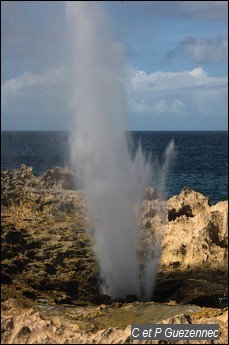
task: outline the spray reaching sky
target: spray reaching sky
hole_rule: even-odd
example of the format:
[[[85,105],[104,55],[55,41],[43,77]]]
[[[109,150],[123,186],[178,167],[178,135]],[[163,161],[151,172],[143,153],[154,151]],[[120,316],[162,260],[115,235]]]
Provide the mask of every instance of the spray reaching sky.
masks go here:
[[[95,228],[95,250],[99,264],[102,284],[101,288],[102,292],[109,295],[113,298],[134,294],[140,298],[146,295],[146,288],[141,286],[139,279],[139,265],[137,256],[139,239],[139,227],[135,212],[135,207],[142,199],[152,176],[151,165],[144,158],[140,146],[132,160],[128,150],[128,143],[125,131],[127,121],[122,80],[122,70],[121,47],[110,40],[109,33],[109,24],[106,15],[96,2],[76,1],[68,1],[67,6],[67,18],[71,33],[71,41],[74,48],[74,71],[75,75],[74,112],[74,132],[71,138],[71,154],[73,163],[76,170],[81,176],[87,199],[88,215]],[[150,277],[145,278],[147,284],[153,286],[152,280],[149,284]]]

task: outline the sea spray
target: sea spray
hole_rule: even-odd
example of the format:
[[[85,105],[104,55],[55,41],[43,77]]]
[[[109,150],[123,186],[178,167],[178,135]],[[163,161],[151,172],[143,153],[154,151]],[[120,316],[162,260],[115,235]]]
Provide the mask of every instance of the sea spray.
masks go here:
[[[143,270],[141,277],[142,281],[141,284],[142,288],[141,299],[147,301],[151,300],[157,271],[162,250],[161,245],[163,238],[164,231],[164,227],[166,223],[166,210],[164,200],[166,196],[165,185],[166,185],[166,181],[171,164],[175,156],[175,147],[173,139],[167,147],[164,154],[164,162],[162,166],[158,164],[151,162],[154,167],[153,172],[154,183],[158,194],[158,198],[155,202],[154,206],[159,216],[157,222],[159,221],[159,226],[152,223],[153,229],[153,240],[149,240],[147,241],[144,249],[145,253],[144,259]],[[154,174],[156,170],[157,174]]]
[[[139,270],[138,253],[140,230],[135,210],[136,205],[141,202],[152,177],[151,164],[146,161],[140,146],[132,159],[128,149],[128,140],[125,132],[127,120],[123,87],[122,58],[120,45],[112,43],[109,36],[109,26],[107,16],[97,2],[76,1],[68,1],[67,6],[67,17],[74,49],[74,76],[75,80],[74,105],[74,129],[70,140],[71,156],[73,164],[82,181],[86,196],[88,217],[95,227],[95,251],[99,265],[102,284],[101,292],[109,295],[113,298],[135,295],[141,300],[150,294],[147,288],[140,286],[141,275]],[[150,254],[146,266],[150,274],[145,273],[145,281],[148,286],[153,286],[152,280],[156,275],[150,271],[152,270]]]

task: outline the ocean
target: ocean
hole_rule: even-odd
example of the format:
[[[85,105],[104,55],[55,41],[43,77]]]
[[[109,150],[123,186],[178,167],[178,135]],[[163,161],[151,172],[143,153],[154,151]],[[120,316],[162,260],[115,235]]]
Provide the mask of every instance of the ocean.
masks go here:
[[[212,203],[228,199],[228,131],[223,131],[134,131],[129,133],[132,142],[131,149],[133,155],[140,141],[144,155],[151,157],[152,163],[156,158],[159,162],[163,162],[163,157],[166,147],[173,138],[175,145],[176,154],[167,179],[166,186],[166,199],[179,193],[184,186],[188,186],[193,189],[200,192],[209,197]],[[34,175],[38,175],[44,172],[45,170],[59,166],[67,166],[71,167],[68,140],[68,132],[54,132],[42,131],[44,132],[3,131],[1,137],[1,170],[18,168],[23,163],[29,166],[32,166]]]

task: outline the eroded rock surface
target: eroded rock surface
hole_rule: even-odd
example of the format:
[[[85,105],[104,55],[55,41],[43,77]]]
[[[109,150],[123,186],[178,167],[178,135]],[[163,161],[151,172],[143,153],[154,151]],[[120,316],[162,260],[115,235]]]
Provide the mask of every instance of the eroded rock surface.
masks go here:
[[[94,294],[98,294],[97,273],[97,265],[91,249],[92,236],[90,234],[90,229],[86,229],[85,210],[82,192],[74,189],[64,189],[76,187],[73,183],[74,174],[69,168],[57,168],[46,171],[43,175],[36,177],[32,174],[32,168],[22,165],[20,169],[2,172],[2,268],[3,298],[18,296],[24,296],[34,300],[39,298],[51,300],[49,302],[71,303],[76,299],[87,298],[93,298]]]
[[[84,192],[76,189],[75,174],[68,168],[58,168],[50,169],[40,176],[34,176],[31,168],[22,164],[21,168],[10,171],[3,171],[1,176],[2,192],[2,294],[4,316],[3,337],[4,343],[23,343],[31,341],[35,343],[64,343],[74,343],[76,333],[79,341],[107,343],[129,342],[129,331],[112,329],[100,330],[92,335],[84,333],[75,325],[66,326],[66,321],[56,321],[56,325],[42,317],[33,307],[34,303],[45,303],[49,305],[87,305],[91,303],[107,305],[111,302],[109,296],[102,296],[99,291],[99,272],[93,248],[93,227],[86,218]],[[154,245],[160,237],[162,245],[155,291],[152,297],[155,302],[188,303],[211,307],[223,308],[227,305],[228,201],[222,201],[212,206],[210,200],[201,194],[185,187],[180,193],[164,202],[151,187],[147,192],[145,200],[139,205],[137,210],[142,226],[142,245]],[[7,302],[11,297],[31,305],[30,311],[26,309],[22,318],[14,303]],[[48,333],[44,334],[44,329],[50,329]],[[15,316],[10,318],[10,313]]]
[[[99,314],[97,310],[90,309],[77,314],[77,318],[66,317],[63,313],[51,314],[47,311],[41,311],[33,308],[20,305],[14,300],[10,299],[2,304],[2,344],[96,344],[143,343],[158,344],[162,342],[157,340],[147,341],[134,341],[130,340],[131,326],[120,327],[110,327],[104,328],[95,326],[94,321]],[[159,321],[158,324],[162,323],[169,324],[208,324],[215,323],[219,324],[221,335],[219,340],[201,341],[185,340],[173,343],[210,344],[228,344],[227,331],[228,312],[206,309],[199,312],[188,314],[181,314]],[[119,314],[122,315],[122,307],[125,308],[125,305],[119,305]],[[129,314],[124,311],[123,312],[127,319]],[[162,343],[172,343],[169,340]]]
[[[155,293],[157,300],[161,300],[159,295],[181,302],[186,303],[207,295],[217,299],[217,295],[227,295],[228,249],[228,201],[223,201],[219,202],[215,205],[211,205],[210,200],[200,193],[185,187],[179,194],[171,198],[166,202],[156,198],[149,198],[143,202],[138,210],[146,236],[150,238],[155,242],[155,235],[160,235],[161,247],[161,254],[159,266],[158,283]],[[204,298],[202,302],[204,305]]]
[[[179,194],[171,198],[166,203],[155,198],[143,201],[139,212],[142,219],[143,226],[150,229],[153,232],[162,232],[162,254],[160,264],[161,270],[165,270],[170,267],[191,270],[198,268],[225,271],[227,267],[228,241],[228,201],[224,201],[220,202],[215,205],[211,205],[209,199],[200,193],[194,191],[186,186]]]

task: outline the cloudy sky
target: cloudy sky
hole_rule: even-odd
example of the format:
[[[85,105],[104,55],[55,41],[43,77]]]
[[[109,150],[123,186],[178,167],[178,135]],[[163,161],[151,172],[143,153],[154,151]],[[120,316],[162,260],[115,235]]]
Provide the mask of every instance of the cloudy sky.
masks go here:
[[[228,71],[227,67],[228,51],[228,1],[99,1],[98,4],[104,8],[110,20],[112,41],[121,43],[123,51],[123,87],[128,115],[128,129],[133,130],[227,130],[227,91]],[[71,114],[70,107],[72,91],[71,65],[72,61],[69,34],[66,21],[65,1],[1,1],[2,38],[2,80],[2,130],[69,130],[71,126]]]

